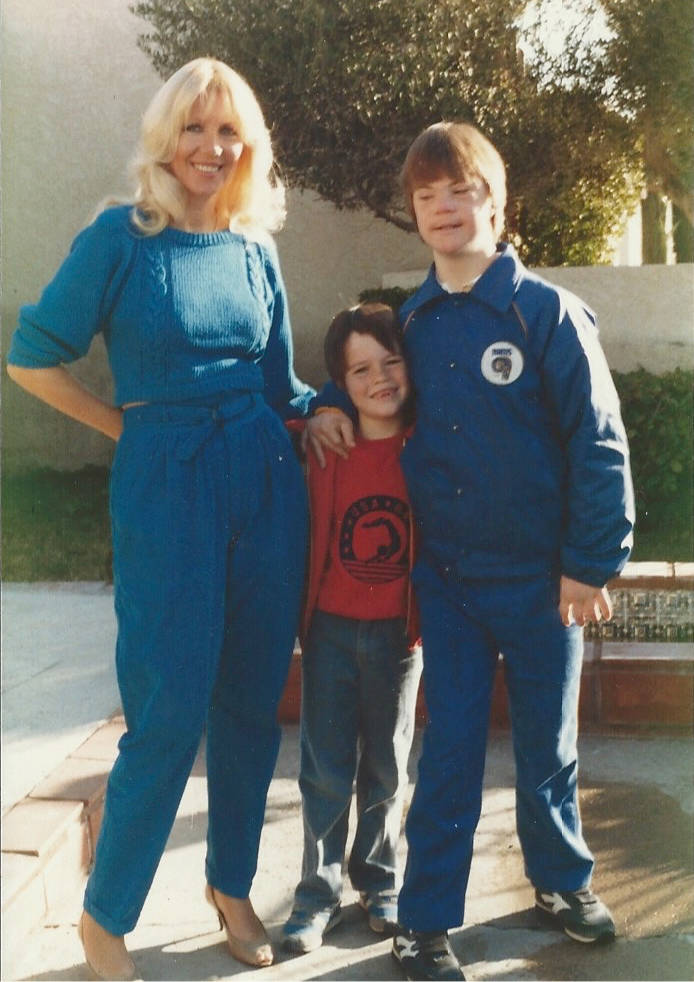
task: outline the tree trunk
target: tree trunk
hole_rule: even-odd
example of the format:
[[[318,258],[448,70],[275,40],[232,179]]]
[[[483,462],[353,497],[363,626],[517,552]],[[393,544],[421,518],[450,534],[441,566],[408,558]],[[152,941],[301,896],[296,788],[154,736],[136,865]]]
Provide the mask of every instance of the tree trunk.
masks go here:
[[[673,203],[673,243],[677,263],[690,263],[694,262],[694,227],[685,214],[677,205]]]
[[[665,229],[665,221],[666,207],[662,195],[650,190],[641,203],[642,227],[642,264],[664,264],[667,260],[667,247]]]

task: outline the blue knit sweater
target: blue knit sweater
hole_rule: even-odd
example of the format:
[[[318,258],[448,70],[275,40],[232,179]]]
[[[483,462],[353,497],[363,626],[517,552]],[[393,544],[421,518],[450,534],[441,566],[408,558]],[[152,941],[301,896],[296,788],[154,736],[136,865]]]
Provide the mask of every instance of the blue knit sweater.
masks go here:
[[[75,238],[70,253],[36,304],[22,307],[7,361],[32,369],[74,361],[86,353],[95,334],[103,332],[115,385],[115,403],[179,401],[237,390],[262,392],[270,405],[284,418],[305,415],[313,390],[297,379],[293,370],[292,340],[285,292],[273,245],[260,244],[230,230],[197,235],[168,227],[155,236],[143,236],[131,222],[129,205],[106,209]]]

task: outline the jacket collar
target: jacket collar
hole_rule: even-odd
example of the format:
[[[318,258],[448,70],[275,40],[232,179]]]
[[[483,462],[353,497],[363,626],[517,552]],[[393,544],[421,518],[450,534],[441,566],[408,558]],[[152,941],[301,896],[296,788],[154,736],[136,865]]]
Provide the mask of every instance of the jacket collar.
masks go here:
[[[524,273],[524,269],[513,246],[507,243],[500,242],[497,247],[498,256],[474,284],[469,294],[498,312],[505,312],[510,308]],[[438,302],[451,295],[443,289],[437,279],[434,265],[432,262],[427,278],[417,292],[403,304],[401,309],[403,317],[413,313],[428,304]]]

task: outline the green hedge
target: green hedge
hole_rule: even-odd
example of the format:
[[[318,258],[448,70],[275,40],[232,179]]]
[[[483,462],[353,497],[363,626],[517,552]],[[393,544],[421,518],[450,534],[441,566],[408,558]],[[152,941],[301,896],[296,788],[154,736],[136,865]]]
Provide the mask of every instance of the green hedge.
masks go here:
[[[612,373],[621,400],[623,417],[630,444],[633,476],[638,509],[642,516],[647,519],[649,509],[656,503],[670,501],[684,496],[691,504],[692,492],[694,442],[694,371],[678,369],[657,377],[641,368],[629,373]]]
[[[379,302],[389,305],[397,310],[415,291],[415,289],[407,289],[400,287],[394,287],[390,288],[375,288],[362,291],[359,295],[360,302]]]

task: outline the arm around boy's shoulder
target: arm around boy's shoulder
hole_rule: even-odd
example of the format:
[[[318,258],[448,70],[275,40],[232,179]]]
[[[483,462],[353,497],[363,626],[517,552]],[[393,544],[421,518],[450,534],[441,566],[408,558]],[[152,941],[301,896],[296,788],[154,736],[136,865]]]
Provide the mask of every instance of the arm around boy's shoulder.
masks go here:
[[[260,241],[250,240],[246,241],[246,253],[249,261],[248,269],[251,282],[256,281],[258,272],[255,257],[260,254],[265,283],[263,287],[256,286],[259,299],[264,292],[270,324],[270,330],[263,356],[263,369],[266,401],[285,419],[309,416],[311,403],[315,397],[315,390],[297,377],[294,368],[294,347],[286,292],[274,243],[269,237]]]

